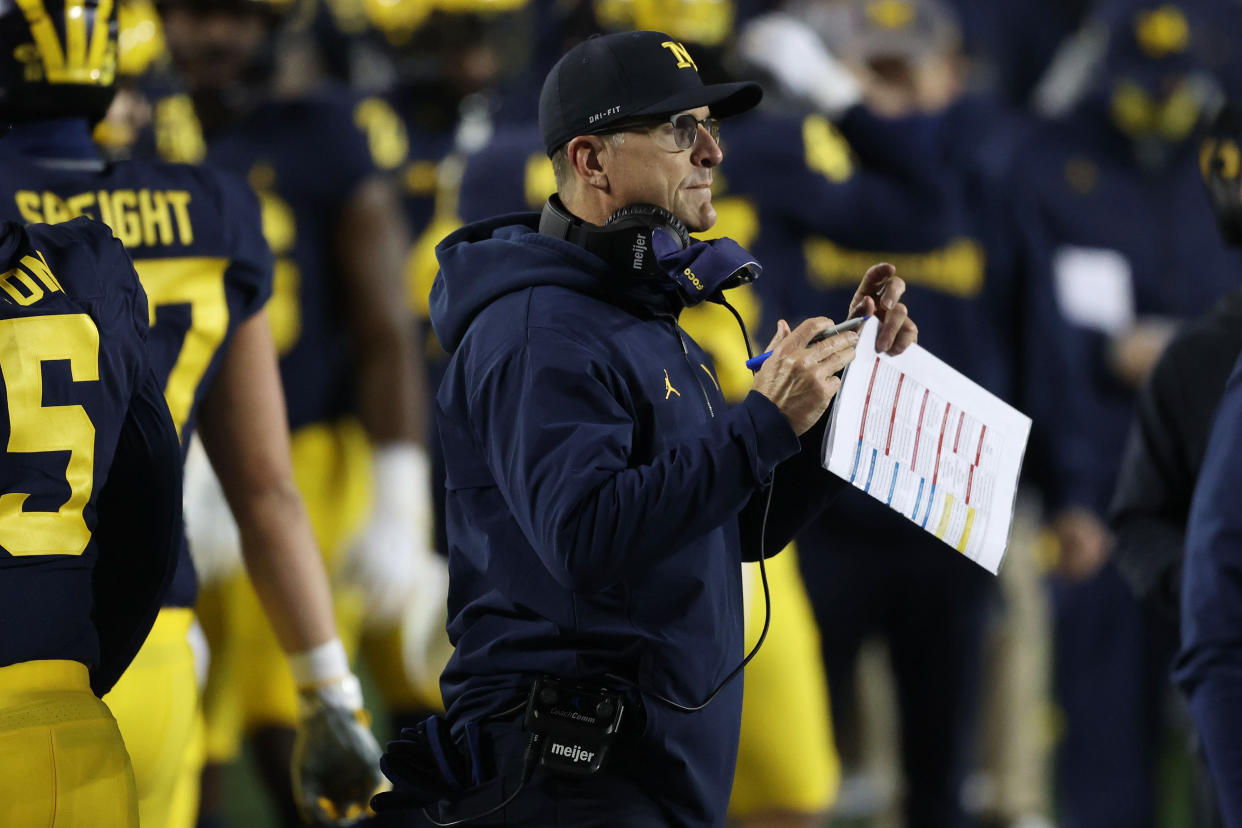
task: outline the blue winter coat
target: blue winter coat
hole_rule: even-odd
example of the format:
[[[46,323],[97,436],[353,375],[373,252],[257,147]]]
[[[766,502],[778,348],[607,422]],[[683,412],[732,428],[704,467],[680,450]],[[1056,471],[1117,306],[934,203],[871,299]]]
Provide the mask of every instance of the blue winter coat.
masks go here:
[[[651,699],[652,691],[687,706],[699,704],[743,658],[741,562],[777,552],[843,485],[818,466],[822,424],[799,439],[777,407],[755,391],[733,409],[722,398],[710,358],[676,324],[677,299],[658,286],[621,282],[598,257],[572,244],[537,233],[537,214],[516,214],[468,226],[446,238],[437,249],[441,269],[431,293],[431,321],[451,359],[437,398],[440,434],[447,465],[447,528],[450,551],[449,633],[456,650],[440,683],[455,728],[512,706],[540,673],[634,685],[646,724],[627,738],[638,741],[642,763],[615,763],[607,772],[627,775],[667,810],[668,824],[723,825],[737,751],[743,684],[736,680],[700,713],[682,713]],[[759,538],[768,485],[778,467],[764,545]]]
[[[1226,825],[1242,825],[1242,472],[1238,463],[1242,453],[1242,359],[1236,365],[1223,395],[1193,499],[1188,524],[1181,603],[1182,645],[1174,676],[1187,696],[1190,710],[1201,738]]]

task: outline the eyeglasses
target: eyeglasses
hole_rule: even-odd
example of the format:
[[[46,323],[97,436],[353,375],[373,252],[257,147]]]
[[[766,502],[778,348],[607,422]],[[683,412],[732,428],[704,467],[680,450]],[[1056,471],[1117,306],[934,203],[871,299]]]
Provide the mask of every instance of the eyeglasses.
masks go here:
[[[676,146],[681,150],[688,150],[694,147],[698,138],[698,129],[700,125],[704,127],[714,142],[719,143],[720,137],[720,125],[718,119],[710,117],[702,119],[696,119],[692,113],[679,113],[670,117],[667,122],[671,125]]]
[[[697,143],[699,125],[704,127],[714,142],[720,143],[720,129],[719,120],[711,117],[698,119],[688,112],[682,112],[662,120],[641,122],[617,128],[610,131],[649,130],[660,130],[667,125],[671,127],[672,135],[677,151],[691,150]]]

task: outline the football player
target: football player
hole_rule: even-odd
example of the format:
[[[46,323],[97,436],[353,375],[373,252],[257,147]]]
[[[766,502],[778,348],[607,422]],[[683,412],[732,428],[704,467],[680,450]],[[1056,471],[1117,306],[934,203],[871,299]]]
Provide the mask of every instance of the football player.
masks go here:
[[[522,69],[531,40],[534,12],[528,0],[458,0],[428,3],[402,1],[365,4],[368,26],[379,37],[396,70],[396,86],[385,96],[404,127],[410,150],[397,175],[403,212],[417,239],[406,261],[406,287],[416,324],[416,342],[428,385],[428,397],[434,394],[447,359],[427,321],[427,292],[436,268],[433,246],[459,225],[452,208],[436,198],[441,183],[460,174],[461,153],[480,148],[492,131],[493,115],[506,104],[499,88],[511,84]],[[414,725],[428,712],[442,709],[438,677],[452,650],[446,633],[446,601],[410,603],[399,631],[373,627],[363,639],[363,652],[393,717],[394,730]],[[443,514],[443,465],[436,439],[429,443],[436,517]],[[440,560],[448,559],[442,519],[435,520],[435,548]]]
[[[423,565],[431,560],[429,474],[424,449],[420,364],[414,360],[413,323],[402,301],[400,276],[408,239],[395,188],[387,175],[405,160],[406,138],[400,121],[383,101],[338,90],[289,90],[278,81],[283,39],[298,22],[295,3],[266,0],[160,0],[159,7],[173,64],[184,79],[189,107],[154,106],[154,133],[162,153],[188,147],[202,150],[192,160],[245,177],[260,199],[265,236],[276,258],[274,292],[268,308],[286,397],[295,477],[328,568],[361,589],[337,591],[337,619],[352,647],[364,621],[394,620],[408,601],[444,602],[442,578],[438,593],[425,600],[410,592],[432,582]],[[265,779],[284,780],[298,710],[294,682],[275,655],[277,642],[254,620],[260,606],[244,582],[231,581],[209,596],[218,609],[210,614],[219,646],[207,692],[208,754],[214,765],[236,756],[243,733],[257,749]],[[287,790],[273,789],[287,823],[295,820]]]
[[[0,470],[0,600],[5,608],[0,626],[0,795],[5,826],[138,826],[138,808],[132,768],[115,719],[97,696],[106,693],[134,656],[152,624],[176,562],[180,522],[180,460],[175,430],[149,362],[146,297],[123,248],[104,227],[83,219],[58,227],[0,222],[0,394],[4,399],[6,435]]]
[[[301,691],[299,764],[295,782],[304,811],[315,816],[359,815],[378,779],[377,746],[363,723],[360,686],[350,671],[332,618],[328,586],[305,510],[294,483],[274,348],[264,306],[272,290],[271,257],[261,235],[257,201],[243,181],[202,169],[168,164],[102,161],[91,139],[91,124],[101,118],[113,94],[117,56],[115,9],[110,0],[32,1],[0,6],[0,119],[12,125],[0,142],[0,217],[55,224],[83,214],[109,225],[131,254],[149,301],[149,358],[160,382],[183,450],[197,429],[220,478],[240,529],[247,568]],[[163,607],[142,650],[108,697],[133,761],[142,821],[147,825],[188,826],[195,820],[198,783],[198,693],[188,633],[196,591],[195,574],[183,543]]]

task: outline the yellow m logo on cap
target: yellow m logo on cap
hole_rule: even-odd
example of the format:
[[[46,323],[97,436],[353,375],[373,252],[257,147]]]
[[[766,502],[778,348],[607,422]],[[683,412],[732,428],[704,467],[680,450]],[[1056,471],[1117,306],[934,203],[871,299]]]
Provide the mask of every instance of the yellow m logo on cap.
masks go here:
[[[912,5],[904,0],[876,0],[866,6],[865,13],[874,25],[887,29],[905,29],[915,22],[916,10]]]
[[[93,29],[88,40],[86,3],[79,0],[65,3],[65,41],[62,45],[54,20],[47,12],[44,0],[17,0],[17,5],[25,16],[34,40],[35,49],[42,63],[43,79],[52,84],[60,83],[105,86],[111,85],[115,79],[116,63],[116,48],[110,48],[109,25],[112,16],[113,0],[97,0]]]
[[[677,60],[677,68],[693,68],[697,73],[697,66],[684,45],[678,42],[669,40],[661,43],[662,47],[668,49]]]
[[[1190,38],[1190,30],[1188,22],[1182,12],[1176,6],[1165,4],[1154,10],[1137,14],[1135,20],[1136,38],[1142,50],[1150,57],[1158,59],[1185,51],[1188,46]]]

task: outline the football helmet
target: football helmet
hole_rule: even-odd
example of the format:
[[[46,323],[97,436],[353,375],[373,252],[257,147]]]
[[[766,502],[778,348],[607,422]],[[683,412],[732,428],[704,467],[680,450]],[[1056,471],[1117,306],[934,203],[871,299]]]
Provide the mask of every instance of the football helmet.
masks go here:
[[[152,0],[119,0],[117,20],[118,26],[118,44],[117,73],[122,78],[137,79],[143,77],[155,66],[166,60],[167,50],[161,21]]]
[[[118,59],[118,32],[115,4],[110,0],[0,0],[0,120],[15,122],[63,117],[84,116],[95,122],[102,118],[114,94]]]

